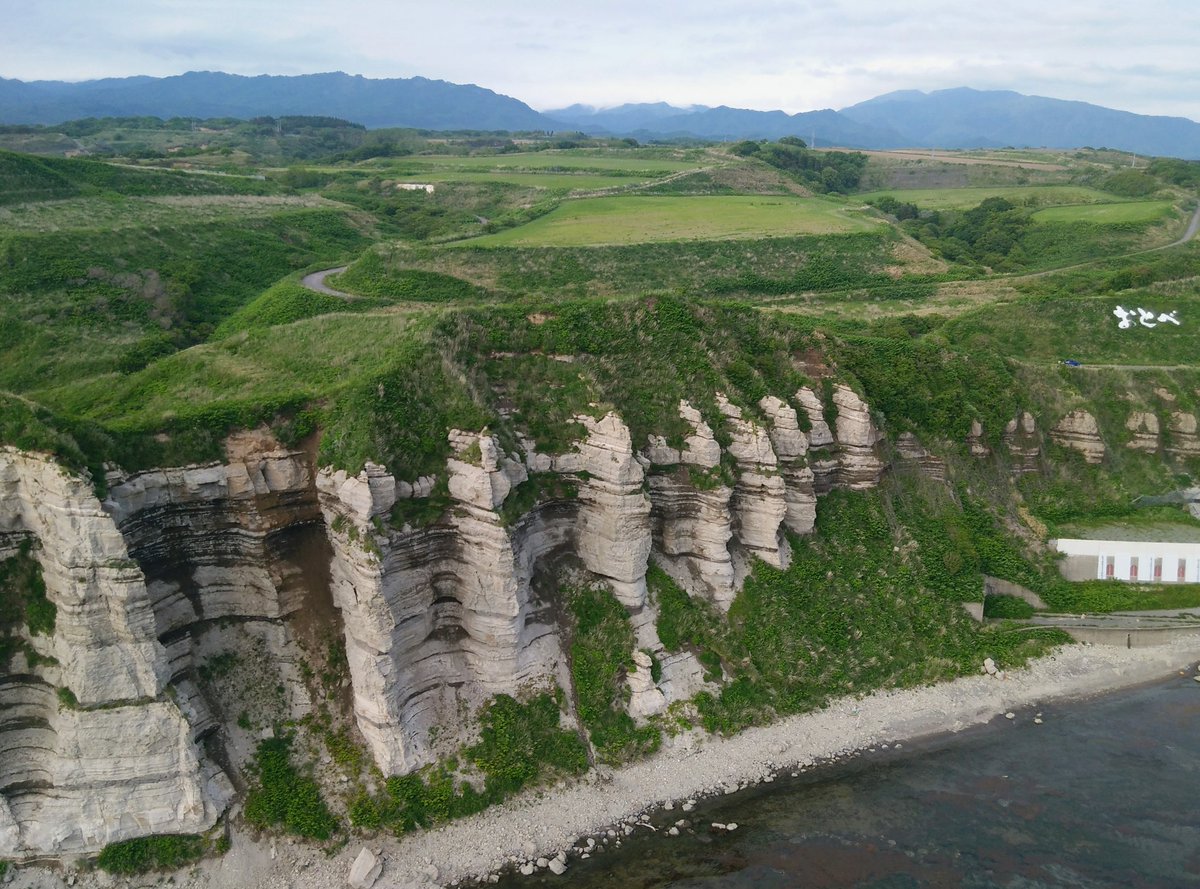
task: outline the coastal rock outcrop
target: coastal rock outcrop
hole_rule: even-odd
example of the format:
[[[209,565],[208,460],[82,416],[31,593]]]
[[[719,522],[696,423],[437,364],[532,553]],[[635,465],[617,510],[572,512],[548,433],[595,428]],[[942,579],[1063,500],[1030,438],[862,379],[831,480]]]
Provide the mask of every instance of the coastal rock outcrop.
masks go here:
[[[231,780],[253,749],[227,730],[234,721],[205,672],[221,657],[241,656],[234,637],[255,648],[251,669],[280,701],[261,724],[302,717],[313,709],[312,663],[343,644],[350,681],[337,687],[376,764],[387,775],[410,773],[472,741],[467,719],[496,694],[572,683],[564,650],[559,582],[605,583],[625,606],[638,648],[629,674],[630,712],[641,720],[718,682],[721,668],[705,667],[689,651],[665,652],[656,632],[658,600],[646,595],[650,557],[689,593],[728,610],[754,555],[783,568],[790,557],[784,529],[802,535],[813,531],[819,484],[864,487],[877,483],[884,466],[869,408],[848,386],[831,389],[839,416],[831,430],[815,392],[804,388],[792,402],[770,395],[744,408],[718,397],[720,437],[692,404],[678,405],[687,434],[670,440],[650,433],[637,453],[628,426],[614,413],[574,418],[585,433],[566,453],[546,454],[519,437],[510,454],[490,432],[449,430],[450,457],[434,473],[404,482],[374,462],[349,472],[314,466],[312,445],[287,448],[262,428],[229,437],[224,462],[109,475],[103,504],[87,481],[41,456],[0,448],[0,557],[29,552],[39,563],[58,621],[52,636],[25,636],[0,687],[0,855],[71,854],[149,833],[201,832],[211,826],[233,796]]]
[[[828,493],[834,485],[839,464],[834,450],[835,438],[824,416],[824,407],[819,396],[809,387],[801,387],[796,393],[796,400],[800,403],[808,418],[810,426],[808,437],[809,450],[808,457],[808,465],[814,476],[814,489],[817,494]]]
[[[1029,411],[1023,411],[1015,418],[1007,423],[1003,435],[1003,440],[1011,461],[1011,471],[1015,474],[1038,472],[1041,453],[1041,446],[1035,419]]]
[[[977,420],[973,419],[966,440],[970,456],[978,458],[982,458],[990,456],[992,452],[990,447],[986,443],[984,439],[984,430],[982,424]]]
[[[885,467],[878,450],[878,445],[882,437],[871,416],[868,406],[849,386],[838,384],[834,387],[833,399],[837,409],[835,426],[838,449],[838,467],[835,478],[838,485],[854,490],[861,490],[877,486]]]
[[[779,529],[787,512],[786,489],[768,433],[761,425],[742,418],[742,410],[718,394],[718,405],[724,417],[731,440],[728,451],[738,465],[738,475],[733,494],[734,532],[738,542],[750,552],[777,567],[785,567],[789,559],[789,548]]]
[[[645,472],[634,456],[629,428],[611,411],[599,421],[583,415],[576,418],[589,433],[579,447],[581,459],[580,471],[586,474],[586,480],[579,488],[579,512],[575,551],[588,570],[608,580],[618,598],[627,608],[638,609],[646,602],[645,574],[651,547],[651,501],[642,490]]]
[[[946,466],[945,461],[934,455],[924,447],[914,434],[910,432],[904,432],[898,436],[896,444],[896,453],[900,461],[914,467],[924,475],[935,481],[946,482]]]
[[[649,655],[642,651],[633,651],[632,658],[635,667],[628,675],[628,682],[631,694],[628,706],[628,713],[636,719],[644,719],[662,712],[667,707],[667,701],[663,693],[655,683],[652,674],[653,661]]]
[[[356,720],[380,768],[387,774],[403,774],[437,758],[429,733],[435,725],[454,725],[462,711],[473,712],[493,693],[514,690],[519,682],[551,676],[560,654],[551,626],[539,619],[531,600],[529,583],[537,558],[569,540],[574,513],[530,516],[510,535],[496,511],[523,470],[510,465],[492,436],[453,432],[450,439],[457,455],[448,460],[449,492],[454,504],[441,521],[418,528],[396,528],[374,519],[362,522],[362,512],[340,498],[343,486],[319,482],[320,503],[333,553],[330,574],[334,603],[343,617]]]
[[[693,427],[684,450],[674,453],[664,448],[650,451],[648,456],[654,469],[648,477],[653,541],[656,561],[690,594],[708,599],[723,609],[728,608],[735,594],[734,567],[728,544],[733,535],[731,506],[732,488],[711,478],[710,471],[719,466],[720,452],[711,429],[696,410],[684,400],[680,405],[680,417]],[[661,471],[666,467],[676,467],[670,471]]]
[[[807,462],[808,446],[808,437],[799,427],[797,411],[793,407],[775,396],[767,396],[760,400],[759,407],[771,421],[770,438],[784,479],[787,510],[784,521],[789,530],[802,535],[811,533],[815,524],[817,499],[814,487],[814,475]]]
[[[165,692],[172,670],[167,652],[157,638],[155,616],[145,579],[111,516],[102,507],[88,480],[65,470],[48,457],[0,447],[0,555],[11,556],[23,541],[40,567],[46,597],[56,611],[52,633],[23,639],[39,656],[16,673],[0,675],[0,856],[54,855],[96,852],[106,844],[155,832],[199,832],[211,826],[233,793],[225,774],[204,759],[187,718]]]
[[[1151,412],[1141,411],[1132,412],[1126,422],[1126,428],[1132,435],[1126,446],[1127,448],[1148,453],[1158,453],[1161,447],[1160,440],[1160,425],[1157,415]]]
[[[1087,411],[1078,409],[1072,411],[1062,418],[1051,430],[1051,438],[1059,445],[1071,448],[1082,454],[1086,462],[1097,465],[1103,461],[1106,451],[1095,417]]]
[[[1168,437],[1167,452],[1178,458],[1193,458],[1200,455],[1200,436],[1198,432],[1197,418],[1195,414],[1175,410],[1170,416],[1168,424]]]

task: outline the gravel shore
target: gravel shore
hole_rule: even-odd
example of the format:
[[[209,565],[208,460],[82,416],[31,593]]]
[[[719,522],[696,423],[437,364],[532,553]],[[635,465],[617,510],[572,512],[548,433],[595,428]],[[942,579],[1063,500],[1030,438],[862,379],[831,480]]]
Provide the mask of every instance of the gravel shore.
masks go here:
[[[880,745],[969,728],[1013,711],[1017,721],[1033,718],[1025,709],[1056,700],[1085,697],[1142,684],[1179,671],[1194,672],[1200,657],[1200,634],[1159,647],[1134,649],[1080,645],[1067,647],[1001,679],[980,675],[924,688],[876,693],[865,697],[841,699],[824,710],[791,718],[726,739],[683,736],[668,742],[656,757],[612,772],[593,773],[577,783],[531,793],[480,815],[398,840],[386,837],[372,839],[367,845],[382,852],[384,867],[376,888],[447,885],[471,877],[485,877],[499,868],[565,850],[567,867],[576,854],[572,846],[651,809],[732,790],[784,772]],[[282,838],[257,843],[238,835],[228,855],[175,876],[175,885],[195,889],[238,887],[262,889],[329,889],[346,886],[350,867],[363,842],[353,841],[335,857]],[[42,869],[22,868],[10,886],[48,889],[64,885],[60,877]],[[80,873],[75,885],[152,886],[161,876],[130,880]]]

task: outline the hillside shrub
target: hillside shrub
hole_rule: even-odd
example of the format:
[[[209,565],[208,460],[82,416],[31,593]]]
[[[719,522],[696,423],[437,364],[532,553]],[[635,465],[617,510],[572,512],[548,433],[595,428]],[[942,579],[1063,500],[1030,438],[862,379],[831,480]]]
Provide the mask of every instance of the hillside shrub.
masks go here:
[[[179,835],[154,835],[108,844],[97,857],[97,866],[107,872],[117,874],[138,874],[158,870],[176,870],[200,859],[208,850],[208,843],[203,836],[183,834]]]
[[[291,760],[291,737],[273,737],[259,742],[252,767],[254,782],[246,798],[245,815],[248,822],[261,829],[277,825],[287,832],[309,839],[326,840],[338,829],[337,821],[330,812],[315,781],[297,771]]]

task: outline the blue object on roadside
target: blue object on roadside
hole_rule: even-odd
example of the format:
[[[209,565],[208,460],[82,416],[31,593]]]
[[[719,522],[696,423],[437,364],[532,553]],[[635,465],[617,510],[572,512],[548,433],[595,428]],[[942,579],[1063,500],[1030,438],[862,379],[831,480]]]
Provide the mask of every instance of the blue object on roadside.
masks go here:
[[[1062,363],[1070,367],[1077,367],[1082,366],[1080,362],[1074,359],[1065,359]]]

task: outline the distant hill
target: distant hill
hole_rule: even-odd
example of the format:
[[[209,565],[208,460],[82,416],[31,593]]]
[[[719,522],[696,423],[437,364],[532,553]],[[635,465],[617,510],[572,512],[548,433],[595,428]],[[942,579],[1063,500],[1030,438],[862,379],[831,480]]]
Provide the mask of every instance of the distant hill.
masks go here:
[[[840,110],[841,115],[864,125],[898,133],[906,145],[917,147],[969,148],[984,147],[1106,147],[1144,154],[1200,159],[1200,124],[1185,118],[1141,115],[1081,102],[1025,95],[1010,91],[982,91],[966,88],[956,88],[925,93],[913,90],[893,92]]]
[[[373,128],[400,126],[439,130],[580,130],[590,134],[632,136],[641,139],[688,137],[719,140],[774,139],[791,134],[817,144],[863,148],[1106,147],[1153,155],[1200,159],[1200,124],[1184,118],[1140,115],[1079,102],[1024,95],[1009,91],[979,91],[963,87],[926,93],[913,90],[894,92],[837,111],[829,109],[793,114],[718,106],[675,107],[664,102],[633,104],[601,109],[579,104],[541,114],[519,100],[479,87],[423,78],[373,79],[339,73],[250,77],[212,72],[194,72],[160,79],[145,76],[75,82],[0,80],[0,123],[49,124],[88,117],[236,117],[315,115],[338,117]]]
[[[431,129],[526,130],[559,130],[562,126],[517,100],[474,85],[461,85],[427,78],[371,79],[338,72],[296,76],[243,76],[214,72],[193,72],[165,78],[135,77],[79,82],[0,80],[0,123],[50,124],[88,117],[248,117],[293,115],[326,115],[344,118],[371,127],[400,126]]]
[[[861,124],[829,109],[790,115],[782,111],[761,111],[724,106],[679,108],[663,103],[629,104],[603,110],[580,105],[546,112],[548,116],[591,134],[633,135],[640,138],[689,136],[722,140],[753,139],[776,139],[789,134],[821,145],[872,148],[898,147],[904,144],[900,135],[885,129]]]

